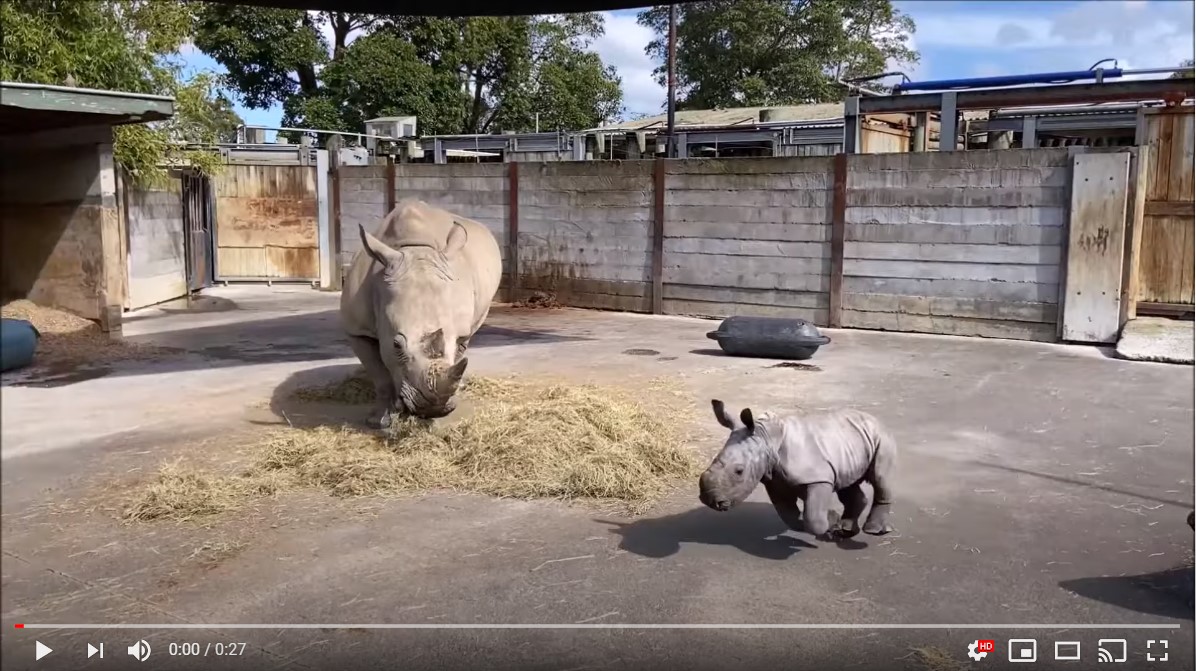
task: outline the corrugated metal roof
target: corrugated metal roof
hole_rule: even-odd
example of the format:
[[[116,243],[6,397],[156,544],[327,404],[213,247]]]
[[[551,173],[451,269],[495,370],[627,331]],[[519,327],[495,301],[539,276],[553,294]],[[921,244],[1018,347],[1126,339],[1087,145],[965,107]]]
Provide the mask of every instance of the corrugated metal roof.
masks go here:
[[[792,106],[750,107],[703,110],[680,110],[675,113],[675,122],[678,127],[709,126],[722,127],[740,124],[753,125],[759,122],[761,110],[772,110],[770,120],[771,122],[817,121],[839,119],[843,118],[843,102]],[[667,125],[667,113],[592,129],[589,131],[630,131],[661,128]]]

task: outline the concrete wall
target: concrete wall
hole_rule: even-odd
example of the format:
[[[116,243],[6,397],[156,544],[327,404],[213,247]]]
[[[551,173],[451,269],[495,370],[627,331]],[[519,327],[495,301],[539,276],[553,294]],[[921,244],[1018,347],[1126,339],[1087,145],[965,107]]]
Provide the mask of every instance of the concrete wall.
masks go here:
[[[669,161],[666,196],[663,285],[663,308],[666,313],[711,316],[749,315],[797,317],[826,324],[830,272],[831,158],[733,159]]]
[[[179,179],[170,179],[165,185],[148,187],[131,184],[129,180],[123,180],[125,187],[125,218],[128,235],[128,263],[129,285],[127,308],[136,309],[187,295],[185,232]]]
[[[485,224],[497,238],[505,260],[507,249],[508,189],[507,166],[501,163],[455,164],[394,164],[394,202],[407,198],[419,198]],[[340,169],[340,201],[341,261],[342,267],[351,263],[353,257],[361,248],[358,225],[363,224],[371,232],[387,213],[387,166],[344,167]]]
[[[835,228],[834,157],[788,157],[672,160],[665,163],[661,291],[663,313],[711,316],[750,315],[801,317],[824,326],[830,323],[832,286],[838,286],[840,324],[846,327],[1043,340],[1056,340],[1073,148],[847,156],[842,274],[837,284],[830,241]],[[521,296],[534,289],[551,290],[566,305],[647,312],[652,310],[655,161],[602,161],[541,164],[396,165],[396,198],[415,196],[488,223],[508,252],[510,170],[518,170],[518,250]],[[356,226],[360,220],[375,223],[385,212],[385,167],[343,169],[341,179],[343,259],[358,249]]]
[[[106,305],[121,306],[124,300],[126,274],[120,263],[122,244],[116,197],[116,179],[111,150],[112,134],[107,126],[40,133],[0,139],[4,160],[0,162],[0,229],[3,264],[0,270],[0,289],[5,300],[26,298],[38,304],[65,309],[91,319],[99,319]]]
[[[519,263],[521,291],[542,290],[555,292],[562,303],[581,307],[650,311],[653,180],[653,163],[641,161],[623,162],[595,161],[519,165]]]
[[[849,158],[843,291],[843,325],[862,328],[1042,340],[1055,340],[1065,227],[1070,195],[1070,160],[1066,149],[863,155]]]

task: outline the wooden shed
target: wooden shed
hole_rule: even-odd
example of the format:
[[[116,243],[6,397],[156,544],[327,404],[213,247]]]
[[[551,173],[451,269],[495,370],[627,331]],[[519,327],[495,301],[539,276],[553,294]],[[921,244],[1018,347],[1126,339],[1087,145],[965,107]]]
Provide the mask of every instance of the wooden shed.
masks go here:
[[[26,298],[38,304],[68,310],[86,318],[97,320],[107,329],[117,326],[128,292],[126,261],[127,247],[122,225],[116,168],[113,158],[113,126],[169,119],[174,113],[174,100],[163,96],[22,83],[0,82],[0,148],[5,156],[0,165],[0,249],[0,291],[5,301]]]

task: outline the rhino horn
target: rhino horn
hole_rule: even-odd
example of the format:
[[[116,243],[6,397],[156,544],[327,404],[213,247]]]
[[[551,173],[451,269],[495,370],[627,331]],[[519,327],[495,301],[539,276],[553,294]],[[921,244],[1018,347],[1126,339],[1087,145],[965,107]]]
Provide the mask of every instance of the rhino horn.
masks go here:
[[[451,367],[446,372],[446,379],[455,385],[460,382],[466,369],[468,362],[468,357],[462,357]]]
[[[395,250],[368,232],[363,225],[359,225],[359,230],[363,246],[367,253],[381,265],[389,267],[396,267],[402,263],[403,258],[401,253]]]

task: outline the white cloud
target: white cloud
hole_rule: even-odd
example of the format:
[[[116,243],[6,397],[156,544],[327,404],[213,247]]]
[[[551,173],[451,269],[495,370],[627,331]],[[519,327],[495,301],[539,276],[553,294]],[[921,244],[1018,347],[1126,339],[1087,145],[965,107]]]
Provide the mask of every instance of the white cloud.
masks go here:
[[[592,49],[602,57],[604,63],[614,66],[622,80],[625,104],[628,114],[660,114],[667,98],[665,89],[657,83],[653,75],[655,64],[643,51],[654,36],[651,30],[638,24],[635,14],[604,12],[606,33],[592,44]]]
[[[1193,5],[1189,3],[1130,0],[1116,2],[1076,2],[1050,16],[1022,18],[1029,3],[1010,3],[1010,14],[978,14],[960,10],[938,11],[927,5],[911,8],[921,42],[926,47],[995,50],[1021,54],[1040,50],[1045,70],[1085,68],[1103,58],[1117,58],[1123,67],[1131,60],[1140,67],[1162,67],[1174,65],[1193,55]]]

